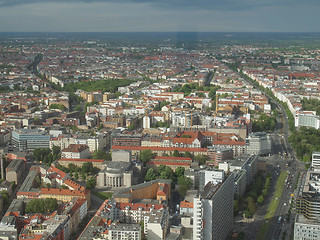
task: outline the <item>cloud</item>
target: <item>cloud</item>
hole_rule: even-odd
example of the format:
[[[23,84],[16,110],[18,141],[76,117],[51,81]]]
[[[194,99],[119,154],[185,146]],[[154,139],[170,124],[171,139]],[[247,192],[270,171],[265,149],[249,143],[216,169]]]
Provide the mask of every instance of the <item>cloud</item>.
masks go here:
[[[138,3],[145,3],[151,6],[155,7],[166,8],[169,10],[188,10],[215,10],[238,11],[263,7],[272,6],[288,6],[289,8],[293,6],[302,5],[300,6],[307,5],[320,6],[320,0],[281,0],[283,1],[275,0],[0,0],[0,7],[10,7],[19,5],[23,5],[35,3],[43,3],[47,2],[54,3],[89,3],[87,4],[96,3]]]

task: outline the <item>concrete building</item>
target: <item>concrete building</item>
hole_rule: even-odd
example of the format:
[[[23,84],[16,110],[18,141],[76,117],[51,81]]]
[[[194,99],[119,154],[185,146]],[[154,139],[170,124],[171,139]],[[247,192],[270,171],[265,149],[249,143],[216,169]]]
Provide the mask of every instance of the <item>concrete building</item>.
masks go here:
[[[251,184],[254,178],[258,171],[258,156],[256,155],[243,155],[237,158],[238,159],[228,161],[229,169],[232,172],[236,170],[246,170],[246,184],[249,185]]]
[[[320,222],[318,221],[314,221],[310,220],[302,215],[303,214],[297,214],[295,219],[294,230],[294,240],[316,240],[320,239]]]
[[[247,154],[266,155],[271,153],[271,140],[269,135],[268,135],[264,132],[253,132],[255,133],[251,133],[246,139],[246,148]]]
[[[113,151],[112,152],[112,161],[131,162],[131,151],[119,150],[115,150]]]
[[[113,224],[115,225],[111,225],[108,229],[108,239],[113,240],[111,239],[124,240],[130,239],[135,240],[140,240],[141,238],[141,226],[138,224]]]
[[[298,112],[295,116],[295,127],[299,127],[303,126],[310,127],[317,129],[319,129],[320,127],[320,116],[316,115],[316,112],[314,111],[301,111],[303,112]]]
[[[99,150],[103,150],[107,145],[107,137],[102,135],[98,135],[97,137],[89,137],[87,140],[87,144],[89,148],[89,151],[92,152]]]
[[[50,135],[45,132],[38,129],[20,129],[12,132],[12,144],[17,147],[20,151],[33,150],[37,148],[49,148]]]
[[[70,144],[68,147],[62,150],[61,157],[62,158],[71,159],[69,158],[78,159],[85,159],[89,158],[90,154],[89,148],[87,145],[83,144]]]
[[[145,129],[149,129],[151,125],[151,121],[149,116],[144,116],[143,119],[143,128]]]
[[[0,132],[0,146],[7,144],[9,141],[10,143],[11,137],[11,131],[5,129],[1,129]]]
[[[217,166],[218,166],[220,162],[224,162],[225,160],[229,160],[233,158],[233,150],[230,148],[224,148],[212,146],[208,146],[207,151],[207,153],[210,159],[210,161],[207,161],[206,164]]]
[[[216,185],[210,182],[204,187],[204,191],[196,197],[194,198],[193,207],[193,239],[196,240],[210,239],[215,240],[215,239],[220,240],[226,239],[229,234],[232,230],[233,226],[233,202],[234,196],[233,191],[234,177],[232,172],[225,180],[225,181]]]
[[[315,168],[320,168],[320,152],[313,152],[312,155],[312,167]]]
[[[4,180],[6,181],[1,182],[0,185],[0,191],[7,191],[9,194],[10,196],[12,193],[12,183],[8,181]]]
[[[198,174],[198,188],[200,192],[203,192],[204,188],[208,182],[210,182],[216,185],[224,181],[225,176],[224,171],[220,170],[212,169],[205,169],[207,170],[202,170],[198,171],[197,176]]]
[[[19,184],[21,182],[23,174],[24,174],[26,165],[25,163],[26,162],[21,159],[15,159],[11,161],[6,169],[6,180],[9,182],[14,182],[17,184]]]
[[[246,190],[247,184],[247,171],[244,169],[240,169],[242,170],[235,170],[233,173],[235,174],[234,185],[234,193],[238,195],[238,196],[242,196]]]
[[[319,199],[320,193],[320,173],[319,171],[309,170],[305,175],[305,177],[302,182],[298,195],[296,199],[296,209],[297,213],[301,214],[308,219],[311,220],[319,222],[320,216],[320,197]]]
[[[106,163],[106,167],[98,173],[97,182],[97,187],[131,187],[133,179],[133,164],[128,162],[115,162],[111,161],[113,162],[108,162]]]

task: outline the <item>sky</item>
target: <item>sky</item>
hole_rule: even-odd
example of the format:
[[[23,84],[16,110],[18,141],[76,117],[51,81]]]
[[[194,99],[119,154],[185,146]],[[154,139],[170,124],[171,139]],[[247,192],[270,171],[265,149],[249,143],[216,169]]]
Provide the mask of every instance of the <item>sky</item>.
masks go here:
[[[289,32],[320,32],[320,0],[0,0],[0,32],[163,32]]]

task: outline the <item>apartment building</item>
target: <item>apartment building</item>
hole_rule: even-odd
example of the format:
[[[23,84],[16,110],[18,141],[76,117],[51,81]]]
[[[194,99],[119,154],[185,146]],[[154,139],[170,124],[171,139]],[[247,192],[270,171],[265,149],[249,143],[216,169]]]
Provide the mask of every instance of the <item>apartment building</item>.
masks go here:
[[[320,152],[313,152],[312,155],[312,167],[315,168],[320,168]]]
[[[299,111],[295,116],[295,127],[299,127],[303,126],[310,127],[317,129],[319,129],[320,127],[320,116],[316,115],[316,112],[314,111]]]
[[[193,203],[193,240],[211,239],[216,240],[214,239],[221,240],[226,239],[229,234],[232,230],[233,226],[233,198],[234,200],[233,187],[234,181],[232,172],[222,183],[216,184],[211,183],[213,182],[208,182],[204,188],[204,191],[194,198]]]
[[[6,180],[9,182],[14,182],[17,184],[21,183],[22,177],[25,171],[26,165],[25,161],[21,159],[15,159],[11,161],[6,169]]]
[[[70,144],[67,148],[63,149],[61,155],[62,158],[70,159],[85,159],[89,158],[90,154],[89,148],[87,145],[83,144]]]

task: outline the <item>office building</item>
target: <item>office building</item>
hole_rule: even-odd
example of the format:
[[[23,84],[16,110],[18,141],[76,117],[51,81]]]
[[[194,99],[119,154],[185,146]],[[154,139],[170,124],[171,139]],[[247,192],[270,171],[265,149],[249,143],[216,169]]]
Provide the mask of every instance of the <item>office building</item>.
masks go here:
[[[20,151],[33,150],[37,148],[49,148],[50,136],[49,134],[48,134],[44,131],[37,129],[20,129],[12,132],[12,144],[17,147]]]

